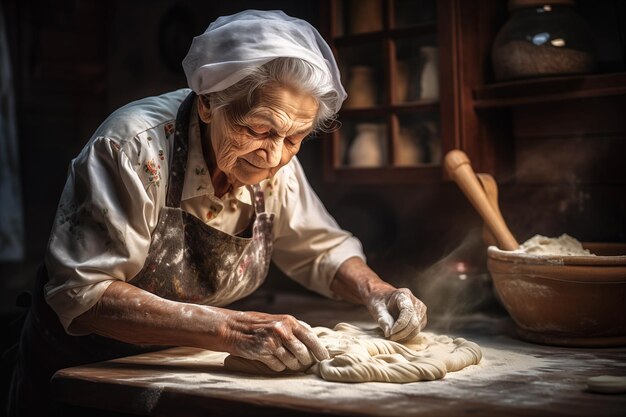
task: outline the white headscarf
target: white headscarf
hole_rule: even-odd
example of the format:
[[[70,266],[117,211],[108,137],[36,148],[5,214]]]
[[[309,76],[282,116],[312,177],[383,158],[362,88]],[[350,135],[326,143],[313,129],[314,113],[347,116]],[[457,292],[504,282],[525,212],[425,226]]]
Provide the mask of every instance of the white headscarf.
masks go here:
[[[287,57],[300,58],[330,74],[340,99],[335,110],[336,112],[347,95],[341,83],[339,69],[329,46],[314,27],[304,20],[288,16],[283,11],[270,11],[248,10],[233,15],[220,17],[201,35],[194,38],[190,49],[182,64],[186,75],[189,87],[197,94],[204,94],[226,89],[250,74],[251,70],[279,57]]]

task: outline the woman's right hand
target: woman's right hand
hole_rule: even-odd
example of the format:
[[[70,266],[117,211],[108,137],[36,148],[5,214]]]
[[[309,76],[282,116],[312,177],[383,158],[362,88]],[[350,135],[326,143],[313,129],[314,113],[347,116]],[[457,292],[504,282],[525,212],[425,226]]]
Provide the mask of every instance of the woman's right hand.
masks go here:
[[[308,324],[300,321],[289,315],[275,315],[257,312],[244,312],[232,311],[227,316],[225,329],[223,334],[225,346],[223,350],[233,355],[248,359],[260,361],[273,370],[279,372],[287,369],[299,371],[309,367],[316,360],[320,361],[329,358],[329,353]]]
[[[136,345],[179,346],[189,346],[230,353],[235,356],[259,361],[276,371],[287,369],[302,371],[316,361],[329,358],[328,352],[309,325],[288,315],[274,315],[256,312],[243,312],[217,307],[184,303],[164,299],[123,281],[113,281],[98,302],[90,309],[73,320],[71,330],[77,333],[93,333]]]

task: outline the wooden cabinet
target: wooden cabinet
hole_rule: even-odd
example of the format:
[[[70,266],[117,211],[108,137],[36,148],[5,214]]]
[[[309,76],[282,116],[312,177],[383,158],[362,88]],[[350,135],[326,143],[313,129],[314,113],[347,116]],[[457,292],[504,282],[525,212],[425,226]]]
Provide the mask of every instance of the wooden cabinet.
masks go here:
[[[572,137],[566,115],[570,113],[582,130],[575,135],[586,135],[585,126],[600,123],[599,114],[607,108],[611,118],[606,132],[623,134],[618,115],[624,108],[626,73],[619,49],[623,47],[623,31],[611,16],[624,10],[623,3],[613,1],[602,4],[587,0],[579,0],[578,5],[583,18],[590,22],[598,38],[599,52],[605,54],[612,46],[617,57],[608,64],[601,65],[597,74],[542,78],[495,83],[491,64],[491,48],[496,34],[508,17],[507,2],[503,0],[328,0],[326,4],[326,36],[337,57],[349,98],[339,115],[340,126],[325,143],[325,178],[332,182],[348,184],[356,183],[377,184],[439,182],[446,177],[441,168],[441,156],[454,147],[462,149],[469,155],[475,170],[494,174],[503,181],[520,177],[517,166],[525,138],[520,121],[531,121],[537,126],[533,137],[541,137],[541,129]],[[425,51],[437,51],[437,94],[423,94]],[[364,152],[355,152],[361,131],[367,128],[370,132]],[[376,80],[372,88],[352,87],[358,76]],[[358,103],[350,103],[351,97],[356,97]],[[372,140],[371,135],[377,135],[378,143]]]
[[[326,178],[334,181],[350,183],[356,182],[377,183],[435,180],[441,179],[441,154],[452,146],[450,131],[442,131],[443,115],[448,113],[450,103],[440,100],[440,96],[449,94],[449,83],[442,79],[441,61],[449,62],[450,47],[442,44],[440,33],[441,20],[447,18],[436,0],[416,1],[388,0],[332,0],[327,3],[329,22],[326,35],[336,55],[346,89],[349,95],[339,115],[340,128],[331,133],[325,155]]]
[[[467,82],[482,82],[484,77],[465,68],[484,68],[477,62],[483,57],[494,32],[485,29],[471,38],[461,39],[461,17],[475,28],[484,20],[492,17],[493,11],[503,9],[501,4],[489,4],[478,13],[475,0],[470,7],[458,0],[331,0],[326,3],[326,36],[336,55],[349,97],[339,114],[340,127],[329,135],[325,148],[325,176],[327,180],[342,183],[364,183],[373,184],[439,182],[444,176],[441,165],[443,155],[452,148],[464,148],[470,155],[479,170],[493,172],[493,151],[487,142],[480,143],[475,133],[477,124],[471,98],[471,90],[466,88]],[[475,52],[463,57],[461,48]]]

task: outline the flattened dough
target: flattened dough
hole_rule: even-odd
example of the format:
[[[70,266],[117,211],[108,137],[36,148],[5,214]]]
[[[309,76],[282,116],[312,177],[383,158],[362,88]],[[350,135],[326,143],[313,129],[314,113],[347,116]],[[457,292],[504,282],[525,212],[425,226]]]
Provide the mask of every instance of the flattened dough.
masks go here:
[[[453,339],[447,336],[423,332],[408,342],[398,343],[385,339],[380,329],[363,329],[347,323],[338,323],[334,329],[319,327],[313,329],[328,350],[331,358],[317,363],[299,371],[316,374],[325,380],[343,382],[381,382],[404,383],[443,378],[447,372],[454,372],[471,365],[478,364],[482,358],[482,353],[478,345],[462,338]],[[256,374],[269,375],[280,374],[267,367],[263,363],[230,355],[225,360],[226,369]]]

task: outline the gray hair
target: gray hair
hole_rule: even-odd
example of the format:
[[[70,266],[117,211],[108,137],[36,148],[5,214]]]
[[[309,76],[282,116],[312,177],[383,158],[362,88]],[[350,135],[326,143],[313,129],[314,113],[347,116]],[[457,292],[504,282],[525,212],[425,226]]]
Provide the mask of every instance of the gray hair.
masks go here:
[[[224,112],[227,121],[232,124],[240,124],[251,109],[258,105],[262,96],[261,91],[264,87],[279,85],[290,87],[309,94],[315,99],[319,107],[313,126],[314,132],[320,131],[327,132],[332,130],[335,124],[336,116],[334,109],[338,107],[341,97],[336,90],[331,75],[306,61],[298,58],[285,57],[272,60],[256,68],[242,80],[231,86],[221,91],[208,93],[211,108],[228,110]]]

